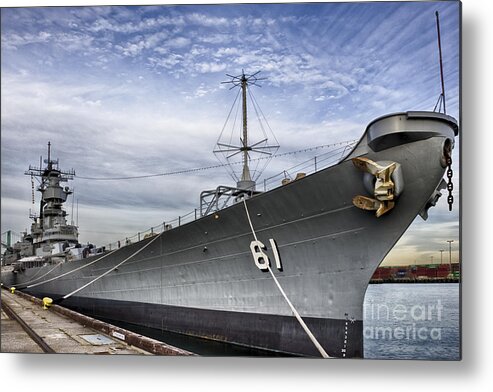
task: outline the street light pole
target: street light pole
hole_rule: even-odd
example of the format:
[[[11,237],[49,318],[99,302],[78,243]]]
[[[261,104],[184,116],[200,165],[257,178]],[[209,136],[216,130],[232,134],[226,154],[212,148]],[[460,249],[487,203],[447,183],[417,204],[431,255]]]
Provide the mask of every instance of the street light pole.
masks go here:
[[[439,250],[441,254],[440,264],[443,264],[443,255],[444,249],[441,249]]]
[[[451,256],[451,243],[455,241],[453,240],[447,240],[447,241],[449,244],[449,261],[450,273],[452,273]]]

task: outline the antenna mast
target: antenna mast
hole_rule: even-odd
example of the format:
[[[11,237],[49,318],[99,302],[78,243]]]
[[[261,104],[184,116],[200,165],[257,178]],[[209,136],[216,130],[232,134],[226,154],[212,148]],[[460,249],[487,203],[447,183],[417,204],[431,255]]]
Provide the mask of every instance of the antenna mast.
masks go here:
[[[445,91],[444,80],[443,67],[442,56],[441,39],[439,19],[439,14],[437,10],[435,13],[436,17],[437,33],[438,38],[439,58],[440,69],[441,85],[441,93],[435,106],[434,110],[435,112],[438,106],[439,113],[441,110],[441,106],[443,102],[443,110],[444,114],[446,114]]]
[[[247,118],[247,104],[246,93],[248,82],[248,80],[242,70],[241,84],[242,94],[242,102],[243,124],[243,148],[242,146],[243,154],[243,170],[241,180],[243,182],[251,182],[251,178],[249,169],[248,164],[248,141]]]
[[[48,168],[51,169],[51,143],[52,142],[48,141],[48,159],[47,157]]]
[[[236,188],[248,190],[255,190],[255,181],[252,177],[249,166],[249,152],[253,152],[270,155],[276,152],[279,147],[278,145],[268,145],[266,136],[261,140],[249,145],[248,124],[247,93],[248,87],[253,85],[262,87],[256,82],[267,79],[258,77],[260,70],[248,76],[242,69],[242,74],[237,76],[226,74],[232,79],[221,84],[232,84],[231,88],[240,87],[242,96],[242,130],[239,146],[217,142],[217,148],[213,153],[223,153],[228,163],[230,158],[240,153],[242,156],[242,171],[241,176],[238,180]],[[275,151],[270,152],[271,148]],[[220,135],[219,140],[222,139]],[[255,104],[252,99],[252,103]],[[254,106],[256,110],[258,109]]]
[[[73,227],[74,223],[74,204],[75,192],[75,188],[74,186],[72,194],[72,198],[71,215],[71,224]]]

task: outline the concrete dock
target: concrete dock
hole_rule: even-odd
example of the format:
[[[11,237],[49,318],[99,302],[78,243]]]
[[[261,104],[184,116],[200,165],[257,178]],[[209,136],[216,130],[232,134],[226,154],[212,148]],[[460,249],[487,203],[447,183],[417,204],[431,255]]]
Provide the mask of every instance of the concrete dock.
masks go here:
[[[43,351],[39,345],[28,335],[17,321],[9,318],[2,308],[1,313],[1,338],[0,343],[1,345],[0,352],[11,353],[43,353]]]
[[[1,316],[1,353],[40,353],[45,352],[91,354],[163,355],[193,355],[192,353],[134,333],[75,312],[57,305],[53,305],[48,309],[44,309],[40,300],[18,291],[13,294],[6,290],[1,290],[2,311]],[[40,338],[52,351],[43,350],[37,342]],[[35,336],[35,340],[29,335]]]

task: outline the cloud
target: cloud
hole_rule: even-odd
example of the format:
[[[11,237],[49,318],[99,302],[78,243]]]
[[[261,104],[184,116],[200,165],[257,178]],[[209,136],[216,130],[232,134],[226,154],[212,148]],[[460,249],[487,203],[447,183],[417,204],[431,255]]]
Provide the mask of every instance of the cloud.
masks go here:
[[[332,99],[339,98],[347,94],[348,94],[348,89],[342,85],[335,82],[331,80],[328,80],[321,84],[320,88],[322,89],[328,98],[328,99]]]
[[[227,44],[231,43],[231,36],[228,34],[207,34],[209,35],[199,36],[197,37],[197,41],[203,43],[214,45]]]
[[[94,38],[86,34],[82,33],[57,32],[52,33],[43,31],[33,34],[28,32],[10,33],[2,34],[2,49],[7,50],[18,50],[23,47],[30,47],[34,45],[53,45],[67,51],[75,51],[91,49],[91,45],[93,44]]]
[[[170,39],[166,42],[166,46],[173,48],[183,48],[190,45],[191,44],[191,40],[189,38],[185,37],[178,37]]]
[[[225,27],[230,25],[229,19],[222,17],[216,17],[199,13],[191,13],[186,16],[186,21],[191,24],[196,24],[207,27],[213,27],[217,28],[222,26]]]
[[[129,34],[148,31],[151,30],[157,30],[173,26],[185,26],[185,21],[183,17],[160,16],[156,18],[146,18],[139,21],[129,21],[122,23],[109,15],[99,18],[90,24],[86,30],[97,33],[110,31],[113,32]],[[134,18],[135,14],[131,13],[125,18]]]
[[[200,73],[205,73],[218,72],[226,70],[226,65],[224,64],[214,62],[210,62],[208,63],[199,63],[195,65],[195,69]]]
[[[237,56],[241,54],[242,52],[239,48],[235,47],[221,47],[216,50],[214,55],[218,57],[226,57]]]
[[[161,53],[167,55],[166,57],[162,56],[158,57],[148,57],[148,60],[152,66],[159,67],[163,67],[169,69],[171,69],[182,62],[184,58],[182,55],[171,53],[166,52],[162,51],[165,53]]]

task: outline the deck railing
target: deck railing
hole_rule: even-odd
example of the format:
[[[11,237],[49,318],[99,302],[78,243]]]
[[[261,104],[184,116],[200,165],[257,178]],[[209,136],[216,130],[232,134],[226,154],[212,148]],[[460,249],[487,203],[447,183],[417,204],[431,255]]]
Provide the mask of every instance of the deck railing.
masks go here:
[[[357,141],[354,140],[342,143],[335,148],[323,154],[318,155],[302,162],[288,169],[269,177],[265,178],[258,186],[262,187],[264,192],[271,190],[280,186],[284,183],[296,180],[300,172],[302,175],[308,175],[327,168],[336,164],[346,157],[355,145]],[[195,209],[174,219],[165,221],[157,225],[132,235],[110,243],[102,247],[106,250],[111,250],[119,248],[134,242],[137,242],[149,237],[194,221],[200,218],[200,209],[196,208]],[[223,209],[235,203],[233,198],[228,205],[223,205]],[[210,213],[216,212],[212,210]]]

